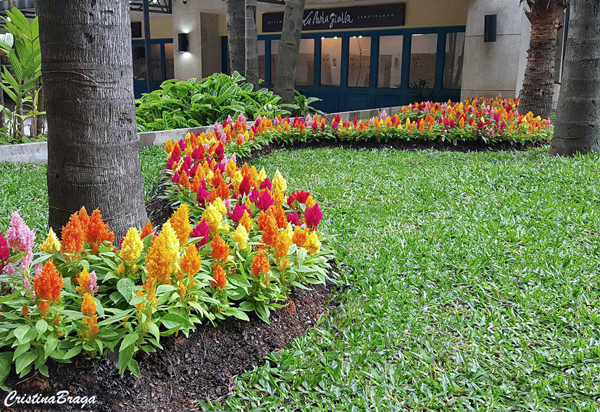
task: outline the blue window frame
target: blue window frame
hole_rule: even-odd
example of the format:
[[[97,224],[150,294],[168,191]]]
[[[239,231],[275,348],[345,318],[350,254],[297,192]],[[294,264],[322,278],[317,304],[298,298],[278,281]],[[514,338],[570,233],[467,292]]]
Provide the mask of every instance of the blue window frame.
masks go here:
[[[159,88],[163,81],[167,80],[168,76],[167,75],[165,45],[168,44],[173,44],[173,38],[165,38],[163,39],[151,39],[151,46],[158,45],[160,50],[160,60],[159,77],[155,76],[153,78],[153,91]],[[141,97],[141,93],[148,93],[146,79],[141,77],[136,79],[135,74],[136,69],[135,64],[136,57],[135,54],[135,46],[144,46],[144,40],[132,40],[132,46],[134,46],[134,93],[136,98]],[[147,69],[145,66],[145,60],[143,60],[143,69]],[[144,49],[143,53],[145,53]]]
[[[443,89],[446,42],[447,33],[465,32],[465,26],[450,26],[448,27],[421,28],[382,30],[338,32],[313,32],[301,34],[303,39],[315,39],[314,86],[296,87],[299,91],[307,95],[317,97],[324,100],[316,105],[318,109],[328,112],[336,112],[402,105],[409,103],[412,97],[412,92],[409,83],[410,73],[411,39],[414,34],[437,34],[437,56],[435,66],[435,82],[433,87],[437,101],[443,101],[452,100],[456,101],[460,99],[460,89]],[[378,67],[380,36],[403,35],[401,78],[400,88],[378,88]],[[349,38],[360,35],[371,38],[371,47],[369,87],[360,88],[356,87],[348,87],[348,72]],[[341,38],[342,42],[341,65],[341,79],[340,86],[321,86],[321,39],[335,37]],[[258,40],[265,40],[265,80],[264,86],[272,88],[271,80],[271,41],[280,39],[280,35],[260,35]],[[223,71],[227,71],[227,37],[222,37],[223,47],[222,63]]]

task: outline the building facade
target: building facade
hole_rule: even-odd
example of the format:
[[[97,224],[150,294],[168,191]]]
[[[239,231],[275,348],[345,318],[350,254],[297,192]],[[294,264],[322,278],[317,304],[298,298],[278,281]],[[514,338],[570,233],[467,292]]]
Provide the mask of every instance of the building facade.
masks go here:
[[[429,99],[440,101],[464,99],[469,96],[495,96],[516,97],[521,89],[527,57],[530,27],[520,0],[307,0],[304,24],[296,74],[296,88],[305,94],[323,99],[318,106],[322,111],[331,112],[400,105],[414,100]],[[201,78],[216,72],[228,72],[227,32],[224,0],[172,0],[172,15],[153,15],[150,22],[152,42],[152,71],[155,87],[168,78]],[[284,7],[262,2],[258,5],[259,61],[260,77],[267,88],[273,86]],[[143,30],[134,30],[133,51],[136,95],[147,90]],[[557,55],[557,86],[560,82],[563,43],[561,38]],[[180,52],[177,42],[179,34],[185,34],[189,44],[188,51]],[[134,24],[144,24],[141,13],[132,12],[131,18]]]

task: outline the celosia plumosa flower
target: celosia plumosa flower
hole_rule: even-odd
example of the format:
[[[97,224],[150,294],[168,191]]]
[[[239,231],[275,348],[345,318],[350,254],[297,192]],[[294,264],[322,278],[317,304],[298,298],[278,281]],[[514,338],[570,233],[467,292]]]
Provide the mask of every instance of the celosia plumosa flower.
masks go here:
[[[205,220],[203,218],[193,230],[191,234],[192,238],[201,238],[196,244],[197,249],[204,244],[208,243],[209,239],[210,230]]]
[[[213,276],[213,280],[211,280],[211,286],[217,288],[217,289],[221,289],[225,288],[227,284],[227,280],[226,275],[223,268],[220,265],[216,264],[213,267],[214,274]]]
[[[154,282],[166,282],[174,271],[174,267],[178,259],[179,242],[169,222],[166,222],[160,234],[152,239],[152,243],[147,254],[145,266],[147,270],[147,274],[149,279]]]
[[[252,262],[252,272],[253,276],[258,277],[262,274],[267,274],[270,269],[270,264],[266,255],[263,251],[260,251]]]
[[[128,263],[131,264],[140,257],[143,248],[143,244],[142,242],[137,228],[130,228],[124,238],[119,256]]]
[[[201,266],[201,259],[198,253],[197,248],[193,245],[189,245],[186,249],[179,263],[180,269],[184,272],[190,277],[192,277],[200,270]]]
[[[9,258],[10,254],[8,245],[6,240],[3,236],[1,232],[0,235],[0,274],[1,274]]]
[[[146,224],[142,230],[142,232],[140,236],[143,239],[147,236],[151,234],[154,234],[154,228],[150,220],[148,220]]]
[[[52,228],[50,228],[46,239],[39,249],[42,253],[43,252],[50,254],[53,253],[53,249],[60,251],[61,247],[61,245],[55,233]]]
[[[76,289],[78,293],[86,292],[89,293],[94,293],[98,291],[97,278],[94,270],[90,274],[85,267],[82,272],[77,275],[75,279],[78,285]]]
[[[13,251],[24,252],[31,250],[34,242],[35,236],[34,232],[29,228],[17,212],[14,212],[11,217],[11,224],[6,233],[6,240],[8,245]]]
[[[186,245],[189,240],[189,236],[192,230],[189,220],[189,206],[184,202],[178,209],[171,217],[169,220],[178,237],[179,243],[182,246]]]
[[[66,253],[79,253],[83,252],[85,240],[85,234],[78,216],[77,214],[73,214],[70,218],[68,223],[63,227],[62,232],[62,242],[64,245]]]
[[[57,303],[60,298],[61,292],[64,282],[62,277],[58,272],[50,261],[47,261],[43,267],[40,275],[35,277],[34,282],[34,289],[38,298],[49,302]]]
[[[217,234],[211,243],[212,248],[211,255],[213,259],[219,262],[226,262],[229,255],[229,250],[230,248],[228,244]]]
[[[305,220],[306,224],[311,230],[315,230],[319,224],[323,216],[318,204],[315,204],[314,206],[306,209],[305,214]]]
[[[86,237],[87,242],[95,246],[94,253],[95,253],[98,246],[104,244],[102,243],[107,242],[111,245],[114,240],[114,233],[110,231],[108,225],[103,221],[102,216],[99,209],[95,209],[92,214],[88,228],[87,232]]]
[[[248,241],[248,233],[245,227],[241,224],[239,224],[235,231],[233,233],[231,237],[233,241],[235,241],[237,244],[238,249],[241,250],[245,249]]]

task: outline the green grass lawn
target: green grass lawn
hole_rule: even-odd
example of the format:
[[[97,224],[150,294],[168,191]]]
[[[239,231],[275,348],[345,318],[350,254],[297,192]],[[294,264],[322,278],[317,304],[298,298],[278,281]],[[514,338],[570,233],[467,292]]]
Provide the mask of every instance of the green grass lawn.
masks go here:
[[[3,234],[10,223],[10,216],[16,209],[29,226],[36,230],[37,237],[35,241],[44,242],[48,218],[48,201],[46,183],[46,174],[47,168],[46,164],[20,164],[0,163],[0,230]],[[140,151],[140,155],[146,200],[150,199],[152,190],[158,185],[161,171],[164,167],[164,151],[162,147],[143,147]]]
[[[352,285],[350,290],[337,296],[342,308],[322,318],[321,327],[292,342],[284,352],[269,355],[267,364],[239,378],[236,392],[220,409],[242,410],[365,411],[419,410],[520,410],[539,411],[596,410],[600,402],[600,279],[598,258],[600,253],[600,159],[597,155],[568,159],[548,157],[543,150],[498,153],[412,152],[325,149],[319,150],[280,151],[255,163],[272,173],[278,168],[288,179],[289,189],[309,189],[323,206],[325,230],[339,234],[335,244],[339,259],[350,268],[340,281]]]
[[[339,281],[351,287],[337,296],[340,308],[321,317],[320,327],[290,343],[285,351],[269,355],[267,364],[238,378],[237,391],[223,406],[213,405],[214,410],[382,411],[405,410],[463,410],[596,411],[600,400],[600,200],[600,155],[563,159],[546,155],[544,150],[493,153],[421,152],[321,149],[315,150],[280,151],[254,162],[272,174],[278,168],[287,179],[289,189],[310,189],[324,211],[323,230],[339,234],[334,243],[338,259],[349,267]],[[11,210],[19,208],[27,222],[42,230],[46,220],[45,166],[26,165],[18,167],[0,165],[0,231],[6,228]],[[147,193],[152,189],[162,165],[160,147],[141,152]]]

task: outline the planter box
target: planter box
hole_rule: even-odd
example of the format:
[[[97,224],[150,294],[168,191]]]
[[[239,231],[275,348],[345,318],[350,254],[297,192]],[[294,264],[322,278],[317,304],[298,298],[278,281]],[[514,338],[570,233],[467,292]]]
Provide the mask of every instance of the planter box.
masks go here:
[[[37,142],[35,143],[29,143],[10,145],[0,145],[0,162],[19,163],[30,163],[47,162],[47,142]]]
[[[40,142],[38,143],[29,143],[13,145],[0,145],[0,162],[19,163],[26,163],[47,162],[47,142]],[[151,132],[139,133],[140,143],[140,147],[164,145],[168,139],[175,141],[180,139],[185,136],[188,132],[200,133],[205,132],[213,128],[213,126],[205,126],[195,128],[179,129]],[[352,121],[355,117],[360,120],[368,119],[374,116],[379,116],[384,109],[390,115],[399,111],[401,106],[384,108],[344,112],[339,114],[343,121],[349,120]],[[329,120],[333,119],[337,114],[329,114],[325,116]]]

